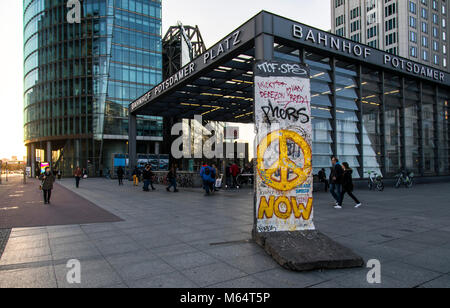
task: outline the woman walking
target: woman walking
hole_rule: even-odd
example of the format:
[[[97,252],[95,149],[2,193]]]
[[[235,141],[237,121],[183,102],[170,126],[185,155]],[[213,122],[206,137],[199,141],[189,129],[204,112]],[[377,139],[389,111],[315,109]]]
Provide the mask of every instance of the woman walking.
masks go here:
[[[342,165],[344,170],[343,181],[343,188],[341,202],[341,207],[346,193],[354,200],[356,204],[355,208],[358,208],[362,206],[361,202],[356,198],[353,194],[354,187],[352,177],[353,170],[350,168],[348,163],[344,162]]]
[[[167,176],[167,179],[169,183],[169,185],[166,189],[169,193],[172,186],[174,189],[175,194],[176,193],[178,192],[177,185],[177,171],[175,166],[173,165],[170,170]]]
[[[49,167],[47,167],[44,173],[40,175],[39,179],[40,179],[42,183],[41,186],[43,192],[44,200],[44,204],[50,204],[51,193],[53,189],[53,185],[55,181],[55,178]]]

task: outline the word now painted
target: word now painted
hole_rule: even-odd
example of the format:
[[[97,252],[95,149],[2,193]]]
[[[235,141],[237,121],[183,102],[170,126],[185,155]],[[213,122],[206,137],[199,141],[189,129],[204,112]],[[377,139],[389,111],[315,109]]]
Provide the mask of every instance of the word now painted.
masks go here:
[[[280,197],[270,196],[268,200],[267,197],[263,196],[260,201],[258,213],[258,219],[265,219],[263,218],[271,219],[275,215],[277,218],[285,220],[290,219],[293,214],[297,220],[301,218],[306,221],[310,219],[313,208],[313,198],[309,198],[306,207],[304,203],[299,203],[296,197],[289,198],[285,196],[278,196]],[[281,208],[283,204],[284,209]]]

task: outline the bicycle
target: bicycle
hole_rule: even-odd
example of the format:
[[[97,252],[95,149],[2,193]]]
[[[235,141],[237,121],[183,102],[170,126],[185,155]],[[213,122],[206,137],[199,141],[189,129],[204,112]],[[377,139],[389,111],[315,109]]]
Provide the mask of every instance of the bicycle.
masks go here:
[[[382,182],[383,177],[382,176],[377,174],[377,172],[369,171],[367,173],[369,176],[368,186],[369,190],[373,190],[375,188],[379,191],[383,191],[385,187],[383,181]]]
[[[396,175],[397,179],[395,186],[396,189],[401,188],[399,187],[403,184],[407,188],[412,188],[414,184],[414,173],[409,173],[404,170],[403,170],[398,174]]]

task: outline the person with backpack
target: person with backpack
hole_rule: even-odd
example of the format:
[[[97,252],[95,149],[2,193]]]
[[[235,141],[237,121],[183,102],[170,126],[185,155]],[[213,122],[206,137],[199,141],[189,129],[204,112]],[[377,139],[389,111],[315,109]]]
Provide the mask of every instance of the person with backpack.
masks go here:
[[[177,187],[177,172],[175,166],[172,166],[167,176],[167,179],[169,183],[169,185],[166,189],[169,193],[172,186],[174,189],[175,194],[176,193],[178,192]]]
[[[200,173],[203,183],[203,189],[205,190],[206,194],[206,195],[210,195],[210,192],[214,192],[215,176],[216,178],[215,170],[207,164],[206,164],[202,166]]]
[[[355,208],[358,208],[362,206],[361,202],[356,198],[353,194],[354,187],[352,177],[353,170],[352,170],[347,162],[344,162],[342,165],[344,170],[342,188],[341,207],[346,193],[356,202]]]
[[[337,157],[333,156],[332,159],[332,165],[329,183],[330,181],[330,192],[336,202],[334,208],[337,209],[342,209],[342,203],[341,205],[342,197],[342,186],[344,171]]]
[[[141,177],[141,172],[137,166],[136,166],[134,170],[133,171],[132,175],[133,179],[133,185],[137,187],[138,185],[139,187],[140,175]]]
[[[47,167],[44,173],[39,176],[39,180],[41,181],[41,188],[43,192],[44,202],[44,204],[50,204],[50,200],[54,182],[55,182],[55,178],[52,171],[51,171],[50,167]]]
[[[151,167],[148,163],[145,168],[143,172],[143,177],[144,185],[143,190],[146,192],[150,192],[149,187],[150,185],[153,191],[156,190],[153,185],[153,180],[154,174],[151,169]]]

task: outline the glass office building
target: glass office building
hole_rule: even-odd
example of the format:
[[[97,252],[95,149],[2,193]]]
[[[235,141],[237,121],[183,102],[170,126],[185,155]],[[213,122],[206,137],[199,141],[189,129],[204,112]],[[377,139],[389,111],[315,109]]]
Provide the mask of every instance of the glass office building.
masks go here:
[[[37,161],[52,161],[55,167],[62,170],[65,175],[71,175],[73,168],[77,166],[88,169],[90,175],[99,175],[111,169],[113,155],[128,152],[128,104],[162,80],[161,14],[161,0],[85,0],[81,2],[81,23],[69,23],[67,17],[70,11],[65,0],[24,0],[24,120],[25,142],[28,148],[29,166],[35,166]],[[159,154],[159,144],[162,140],[162,118],[147,116],[138,118],[138,153]]]

